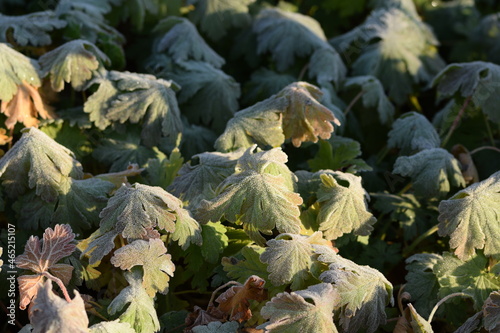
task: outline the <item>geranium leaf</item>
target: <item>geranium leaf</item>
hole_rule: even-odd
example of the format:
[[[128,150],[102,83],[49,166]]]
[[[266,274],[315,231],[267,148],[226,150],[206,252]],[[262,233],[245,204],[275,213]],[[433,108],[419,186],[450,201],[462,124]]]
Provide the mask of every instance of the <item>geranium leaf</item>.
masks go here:
[[[53,113],[51,108],[44,103],[39,93],[37,88],[23,81],[18,87],[17,93],[14,96],[9,102],[1,101],[0,112],[4,114],[8,117],[5,122],[6,127],[12,130],[17,123],[21,123],[26,127],[37,127],[39,123],[38,117],[45,119],[52,119],[56,117],[55,113]]]
[[[496,172],[484,181],[473,184],[457,193],[449,199],[441,201],[439,205],[439,236],[450,236],[450,248],[455,249],[455,253],[461,260],[466,260],[472,257],[475,253],[475,249],[484,249],[484,254],[496,258],[500,258],[500,232],[495,224],[500,222],[500,172]]]
[[[16,267],[33,271],[37,275],[25,275],[18,277],[21,295],[20,309],[25,309],[32,299],[37,293],[41,285],[43,279],[42,274],[49,271],[62,280],[66,284],[70,282],[73,267],[65,264],[56,264],[59,260],[72,254],[76,247],[73,241],[75,236],[72,231],[70,225],[56,225],[54,229],[48,228],[44,232],[42,241],[36,236],[31,236],[26,243],[24,253],[15,258]]]
[[[238,322],[246,321],[251,318],[252,314],[249,308],[249,300],[263,301],[263,300],[267,299],[267,294],[264,288],[265,281],[261,278],[252,274],[242,286],[233,286],[217,297],[216,302],[219,303],[217,309],[223,312],[226,316],[229,315],[229,320],[232,321],[240,321]]]
[[[227,230],[225,226],[219,222],[208,222],[202,226],[202,237],[203,241],[201,247],[200,246],[202,256],[204,257],[207,262],[214,264],[219,263],[219,256],[228,245],[229,240],[226,234]]]
[[[25,15],[13,16],[0,15],[0,42],[7,42],[7,35],[11,32],[13,38],[18,45],[23,46],[29,45],[36,46],[52,45],[52,40],[49,32],[55,29],[59,29],[66,26],[66,22],[57,18],[54,12],[50,10],[43,10],[45,11],[36,12]]]
[[[219,321],[216,321],[209,323],[206,325],[199,325],[192,328],[192,332],[195,333],[235,333],[237,332],[239,327],[239,323],[235,321],[232,321],[223,323]]]
[[[124,322],[120,322],[120,321],[121,320],[117,319],[113,321],[103,321],[94,325],[92,325],[89,329],[90,333],[135,333],[136,331],[131,327],[129,323]]]
[[[339,87],[346,77],[347,69],[342,61],[341,57],[337,51],[328,44],[315,50],[310,59],[309,64],[308,73],[310,77],[314,77],[321,87],[326,83],[332,82],[336,87]],[[390,112],[390,110],[383,110],[386,112]],[[363,100],[365,105],[364,98]]]
[[[63,186],[61,186],[60,193],[57,203],[57,207],[52,218],[52,223],[59,223],[68,222],[76,232],[98,225],[100,211],[105,207],[108,199],[107,195],[116,187],[113,183],[96,178],[92,178],[81,180],[75,180],[68,178]]]
[[[78,291],[74,290],[75,297],[69,302],[61,298],[54,293],[52,289],[52,282],[48,279],[40,289],[37,295],[33,300],[33,304],[30,309],[30,321],[33,328],[34,332],[59,333],[71,332],[80,333],[87,333],[89,321],[85,309],[84,301]]]
[[[16,213],[17,222],[18,227],[27,229],[28,230],[43,230],[51,225],[54,211],[56,207],[57,201],[47,202],[36,195],[35,191],[32,190],[20,196],[12,206],[12,207]]]
[[[333,321],[333,309],[338,306],[340,300],[338,292],[333,288],[331,284],[322,283],[316,285],[310,286],[305,290],[288,293],[287,292],[281,293],[271,299],[261,310],[261,315],[269,321],[258,327],[269,332],[289,332],[291,331],[309,333],[338,333],[337,329]]]
[[[286,139],[290,139],[295,147],[299,147],[304,141],[317,142],[318,138],[325,139],[329,139],[334,129],[332,124],[340,125],[338,119],[334,116],[333,112],[324,106],[318,101],[323,94],[317,87],[305,82],[296,82],[286,87],[275,96],[280,97],[284,97],[288,100],[288,105],[283,117],[283,131]]]
[[[158,42],[156,49],[157,52],[164,52],[176,62],[181,62],[191,60],[206,62],[219,69],[226,61],[221,57],[211,48],[207,44],[199,34],[195,26],[187,19],[179,17],[169,17],[159,22],[153,31],[164,34]]]
[[[268,278],[267,266],[259,259],[265,249],[261,247],[253,245],[242,247],[240,253],[243,258],[239,260],[233,257],[230,258],[224,257],[221,262],[225,271],[227,272],[229,278],[233,279],[243,284],[250,276],[255,275],[259,276],[266,280],[270,280]]]
[[[265,168],[274,162],[284,164],[287,159],[286,155],[278,148],[265,152],[250,154],[254,147],[250,147],[240,159],[237,169],[242,170],[225,179],[219,186],[216,193],[217,197],[209,201],[203,200],[198,211],[199,218],[203,221],[219,221],[223,216],[229,221],[235,223],[242,223],[245,230],[252,240],[260,244],[264,244],[264,239],[259,233],[270,234],[275,226],[280,232],[298,233],[300,227],[299,210],[298,205],[302,204],[302,199],[287,186],[287,180],[285,176],[278,174],[265,173]]]
[[[93,44],[84,40],[74,40],[64,44],[57,48],[51,51],[46,53],[40,57],[39,61],[41,69],[41,77],[47,77],[50,73],[51,86],[54,91],[59,92],[63,90],[64,86],[64,82],[71,83],[73,89],[79,91],[84,89],[86,84],[93,76],[96,71],[103,68],[103,64],[110,64],[109,58]]]
[[[32,128],[22,130],[23,134],[21,138],[0,160],[0,175],[2,179],[2,183],[7,189],[11,197],[16,197],[24,193],[29,189],[36,188],[36,194],[40,196],[43,200],[51,202],[55,200],[58,195],[58,191],[62,186],[67,177],[71,177],[74,179],[79,179],[83,178],[83,174],[81,164],[75,160],[74,154],[69,150],[56,142],[38,129]]]
[[[178,148],[174,148],[171,153],[169,157],[164,155],[154,159],[149,159],[146,166],[146,173],[145,177],[150,185],[158,186],[166,189],[173,181],[181,168],[183,164],[184,159],[180,153]],[[176,195],[176,194],[170,191],[172,194]]]
[[[283,71],[290,67],[294,62],[296,57],[302,57],[309,56],[317,49],[329,47],[322,29],[319,23],[311,17],[296,13],[288,12],[277,8],[263,9],[254,21],[253,26],[253,30],[257,35],[258,44],[257,51],[259,55],[270,51],[274,60],[278,71]],[[315,72],[315,68],[313,68],[313,73]]]
[[[375,77],[371,75],[367,75],[363,76],[357,76],[349,78],[345,81],[344,86],[346,88],[357,86],[361,88],[363,106],[366,108],[376,108],[381,124],[388,124],[392,123],[395,110],[394,106],[387,97],[384,92],[384,88],[379,80]]]
[[[428,121],[426,117],[416,112],[408,112],[403,115],[394,122],[391,130],[388,134],[388,148],[400,148],[400,155],[408,155],[426,149],[439,148],[441,142],[438,134],[432,124]]]
[[[238,109],[238,99],[240,96],[240,86],[233,78],[222,71],[205,62],[193,61],[187,61],[178,64],[173,72],[170,76],[175,82],[179,83],[182,88],[179,92],[178,96],[183,112],[191,123],[198,124],[202,124],[218,131],[222,130],[228,120]]]
[[[363,188],[361,184],[361,177],[346,173],[338,172],[320,174],[321,182],[322,182],[317,193],[317,200],[320,206],[317,220],[319,224],[319,230],[323,231],[326,239],[335,239],[339,237],[343,234],[352,232],[357,235],[369,235],[373,229],[372,225],[376,222],[376,218],[367,210],[367,204],[368,194]]]
[[[84,106],[84,111],[91,114],[90,116],[102,131],[112,122],[123,123],[128,122],[142,124],[141,138],[146,146],[151,147],[160,144],[160,138],[164,137],[175,143],[178,134],[182,132],[182,122],[180,118],[180,113],[174,91],[179,88],[174,82],[156,78],[152,75],[112,71],[102,81],[104,85],[104,89],[98,89],[88,100]]]
[[[413,303],[421,314],[425,316],[428,316],[437,301],[437,297],[439,289],[438,281],[436,276],[433,272],[435,266],[438,261],[442,259],[440,255],[429,253],[414,254],[406,260],[406,268],[408,272],[406,276],[406,284],[405,291],[409,292]]]
[[[142,240],[137,240],[115,251],[111,261],[114,266],[119,267],[123,270],[131,270],[131,268],[138,265],[142,266],[144,272],[142,285],[148,294],[153,298],[157,291],[163,294],[167,294],[169,281],[175,270],[175,266],[171,259],[171,255],[166,253],[167,250],[162,240],[158,239],[149,239],[148,241]]]
[[[125,311],[119,316],[120,322],[129,323],[136,332],[155,332],[159,330],[160,326],[155,307],[153,298],[148,295],[142,284],[143,279],[140,271],[134,270],[133,271],[125,274],[125,278],[129,284],[129,285],[118,294],[108,306],[108,314],[113,315],[123,310],[126,305],[129,304]]]
[[[475,62],[450,64],[444,69],[436,75],[432,84],[436,87],[440,96],[447,97],[454,95],[458,92],[461,97],[467,97],[472,96],[472,101],[478,106],[482,108],[484,113],[494,122],[500,122],[500,114],[497,109],[500,99],[496,92],[500,86],[500,66],[492,63],[476,61]]]
[[[185,163],[179,171],[177,176],[171,185],[167,188],[169,192],[178,197],[184,202],[188,202],[189,207],[197,208],[203,199],[209,200],[215,198],[215,191],[218,185],[225,179],[234,173],[237,159],[243,154],[244,150],[240,150],[236,152],[230,153],[207,152],[195,155],[192,157],[190,162]]]
[[[478,312],[491,292],[500,289],[500,277],[495,272],[495,267],[491,271],[486,268],[488,265],[488,260],[484,255],[479,254],[466,261],[462,261],[450,253],[445,252],[440,260],[435,264],[433,271],[437,278],[440,286],[439,296],[444,297],[455,292],[462,292],[471,296],[474,302],[474,307]]]
[[[410,303],[409,305],[408,303],[408,308],[410,309],[411,319],[411,324],[414,333],[434,333],[430,323],[421,316]]]
[[[113,239],[120,234],[128,240],[143,239],[147,234],[149,229],[157,228],[174,234],[174,239],[180,239],[179,243],[182,246],[190,242],[199,243],[201,239],[199,225],[182,206],[182,202],[174,196],[159,187],[153,187],[136,183],[131,186],[122,185],[109,200],[107,206],[100,213],[101,222],[98,231],[93,235],[92,239],[84,253],[90,252],[90,263],[92,264],[102,259],[114,246]],[[173,233],[178,229],[182,231],[181,235]]]
[[[434,148],[423,150],[414,155],[408,157],[404,156],[399,157],[395,163],[393,173],[411,177],[413,186],[417,195],[428,196],[440,196],[449,192],[452,186],[463,187],[465,183],[458,161],[452,155],[442,148]]]
[[[216,149],[223,152],[231,151],[240,148],[248,148],[257,143],[261,147],[268,145],[272,147],[277,147],[284,143],[285,139],[282,127],[282,117],[287,105],[287,100],[284,98],[279,98],[271,97],[252,106],[238,112],[229,121],[223,134],[219,137],[215,143]]]
[[[316,245],[316,252],[321,255],[316,260],[329,264],[329,269],[320,275],[320,280],[333,284],[340,297],[337,307],[341,307],[340,322],[346,332],[356,332],[364,326],[369,333],[375,332],[379,325],[385,324],[386,320],[385,306],[394,302],[392,294],[393,288],[391,283],[378,271],[368,266],[364,266],[358,265],[353,262],[338,255],[330,248]]]
[[[294,290],[298,290],[304,287],[304,282],[312,276],[309,271],[312,264],[312,258],[314,250],[311,244],[322,240],[322,236],[321,232],[317,232],[308,237],[304,236],[285,233],[279,235],[274,239],[267,241],[267,247],[264,253],[260,256],[260,260],[268,265],[267,269],[269,273],[269,278],[272,283],[277,286],[291,283],[290,289]]]
[[[225,36],[229,29],[235,27],[242,27],[250,23],[250,18],[248,6],[256,0],[226,1],[228,0],[190,0],[186,2],[189,5],[194,5],[194,9],[190,14],[189,18],[198,25],[200,26],[201,30],[209,36],[213,40],[218,40]]]
[[[31,59],[16,51],[6,43],[0,43],[0,71],[3,77],[2,81],[0,84],[0,100],[4,103],[8,103],[17,92],[19,87],[23,82],[34,87],[39,87],[41,83],[39,76],[39,65],[35,60]]]
[[[288,74],[278,73],[269,69],[261,67],[252,73],[250,80],[245,85],[245,93],[242,97],[242,102],[248,104],[254,104],[268,98],[272,95],[277,93],[290,84],[296,81],[296,78]]]
[[[482,313],[484,317],[484,327],[490,332],[497,333],[500,328],[500,291],[493,291],[485,301],[482,309]]]

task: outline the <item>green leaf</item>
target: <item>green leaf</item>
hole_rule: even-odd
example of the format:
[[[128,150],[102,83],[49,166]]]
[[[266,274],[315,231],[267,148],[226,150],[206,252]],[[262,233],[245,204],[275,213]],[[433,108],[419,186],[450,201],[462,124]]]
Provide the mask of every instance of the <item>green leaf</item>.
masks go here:
[[[315,50],[323,48],[329,48],[325,35],[319,23],[311,17],[296,13],[288,12],[277,8],[263,9],[254,21],[253,26],[253,30],[257,35],[258,46],[257,53],[262,54],[270,51],[278,71],[284,71],[295,63],[295,57],[305,57],[311,55]],[[313,67],[313,73],[319,75],[317,67]],[[328,73],[332,76],[336,73]],[[315,66],[320,66],[316,62]],[[316,57],[320,57],[319,53]]]
[[[157,157],[157,151],[151,148],[141,145],[139,133],[134,129],[128,131],[124,134],[112,135],[100,138],[98,146],[93,150],[93,157],[100,162],[110,166],[109,171],[112,172],[119,172],[127,169],[130,164],[137,164],[141,166],[145,165],[149,159]]]
[[[110,261],[115,267],[119,267],[123,270],[130,270],[137,265],[142,266],[143,270],[142,285],[149,296],[154,297],[157,291],[163,294],[168,294],[168,289],[170,277],[174,275],[175,266],[171,259],[171,255],[166,253],[167,249],[161,239],[140,240],[136,240],[131,243],[126,245],[115,251]]]
[[[346,77],[347,69],[342,61],[341,57],[335,49],[328,44],[315,50],[311,57],[309,62],[308,73],[309,77],[314,77],[317,82],[322,86],[327,83],[331,82],[338,88],[345,78]]]
[[[240,86],[233,78],[222,71],[205,62],[191,61],[179,63],[170,77],[178,83],[182,88],[179,93],[178,98],[183,110],[183,115],[186,115],[190,122],[196,124],[202,124],[218,131],[223,129],[226,123],[238,109],[238,99],[240,96]]]
[[[127,20],[130,16],[130,20],[132,24],[137,30],[141,31],[144,29],[144,25],[146,18],[146,14],[148,13],[156,15],[156,16],[161,15],[161,1],[155,0],[136,0],[128,1],[118,0],[118,3],[114,3],[115,5],[119,5],[121,10],[122,10],[121,15],[122,20]]]
[[[195,155],[204,152],[213,150],[214,146],[217,136],[214,131],[208,128],[201,126],[190,124],[184,121],[184,127],[181,140],[180,146],[180,150],[182,154],[187,160],[190,159]]]
[[[63,90],[64,86],[64,82],[71,83],[73,89],[80,91],[85,89],[86,83],[94,76],[96,72],[103,69],[103,65],[111,63],[109,58],[93,44],[84,40],[74,40],[64,44],[53,50],[42,55],[39,60],[41,71],[41,77],[47,77],[50,73],[51,86],[54,91],[59,92]]]
[[[292,332],[315,333],[338,333],[337,329],[333,321],[333,311],[340,301],[338,292],[333,288],[331,284],[323,283],[311,286],[304,290],[288,293],[287,292],[281,293],[271,299],[261,310],[261,315],[269,321],[257,327],[257,329],[264,329],[268,332]]]
[[[236,333],[238,332],[239,324],[237,321],[231,321],[223,323],[218,321],[213,322],[209,323],[206,325],[201,325],[193,327],[192,330],[193,333]]]
[[[186,2],[189,5],[194,5],[194,9],[190,14],[189,18],[195,23],[200,26],[201,30],[209,36],[214,41],[218,40],[225,36],[230,29],[236,27],[244,27],[250,23],[250,18],[248,6],[256,0],[225,1],[227,0],[190,0]]]
[[[434,333],[430,323],[421,316],[417,312],[414,308],[411,303],[407,305],[410,310],[411,318],[412,319],[411,324],[414,333]]]
[[[16,213],[17,227],[29,230],[42,230],[52,225],[51,223],[56,205],[56,201],[51,202],[47,202],[36,195],[35,191],[32,190],[18,197],[18,198],[12,207]]]
[[[145,177],[148,181],[150,185],[154,186],[158,186],[166,189],[173,182],[182,166],[184,160],[182,156],[176,147],[172,152],[169,157],[165,156],[165,155],[158,158],[153,159],[149,159],[146,165],[147,174]],[[176,193],[170,192],[173,194],[179,197]]]
[[[438,134],[432,124],[428,121],[426,117],[416,112],[409,112],[404,114],[394,122],[391,130],[388,134],[388,148],[399,148],[402,155],[408,155],[426,149],[439,148],[441,142]]]
[[[112,71],[107,74],[106,80],[112,82],[106,83],[103,89],[98,89],[87,101],[84,106],[84,111],[91,114],[90,117],[101,130],[105,128],[112,122],[123,123],[128,122],[141,124],[141,138],[146,146],[151,147],[159,144],[161,137],[168,138],[170,142],[175,143],[177,137],[182,131],[182,122],[174,91],[178,88],[174,82],[156,78],[152,75]]]
[[[150,297],[142,285],[142,277],[140,271],[134,270],[131,272],[125,274],[125,278],[129,284],[129,285],[118,294],[108,306],[108,314],[113,315],[123,310],[126,305],[129,304],[125,311],[121,314],[119,318],[121,322],[130,324],[135,331],[140,332],[155,332],[159,330],[160,326],[155,307],[153,298]]]
[[[428,316],[438,300],[437,297],[439,289],[439,285],[436,275],[433,273],[435,265],[442,259],[442,256],[431,253],[414,254],[406,260],[406,270],[407,270],[405,290],[411,295],[411,301],[423,316]]]
[[[0,43],[0,73],[2,73],[2,80],[0,84],[0,100],[4,103],[9,102],[16,94],[18,90],[18,86],[25,82],[32,86],[37,87],[41,86],[41,81],[39,77],[39,64],[34,60],[29,58],[18,52],[8,45],[9,44]]]
[[[59,29],[66,26],[66,22],[57,18],[54,12],[50,10],[46,10],[44,11],[36,12],[25,15],[15,16],[0,15],[0,42],[8,42],[8,37],[10,33],[16,44],[23,46],[29,45],[36,46],[52,45],[52,40],[49,32],[55,29]]]
[[[52,223],[60,224],[65,223],[69,223],[74,231],[79,233],[83,230],[88,229],[98,224],[100,211],[105,207],[108,199],[107,196],[115,187],[113,183],[96,178],[90,178],[82,180],[75,180],[68,178],[61,187],[56,209],[52,219]]]
[[[449,192],[452,186],[463,187],[465,183],[458,161],[452,155],[442,148],[432,148],[423,150],[414,155],[408,157],[404,156],[398,157],[394,165],[393,173],[411,177],[413,186],[417,195],[432,197],[441,196]]]
[[[260,260],[268,265],[267,269],[269,273],[269,280],[276,286],[291,283],[291,290],[297,290],[305,287],[305,281],[311,277],[310,270],[312,263],[312,258],[314,251],[311,244],[323,241],[321,232],[317,232],[308,237],[304,236],[291,234],[287,233],[278,235],[275,239],[267,241],[267,247],[264,253],[261,253]]]
[[[199,243],[201,239],[199,225],[182,206],[182,202],[174,196],[159,187],[153,187],[136,183],[131,186],[122,185],[109,200],[107,206],[100,213],[101,220],[98,232],[93,234],[90,242],[84,253],[90,253],[90,263],[92,264],[100,260],[114,248],[114,238],[120,235],[129,240],[144,239],[150,230],[156,228],[173,234],[173,240],[179,240],[181,246],[188,246],[190,242]]]
[[[203,199],[210,200],[216,197],[215,191],[218,185],[225,179],[234,173],[238,158],[244,153],[243,149],[236,152],[230,153],[206,152],[193,156],[190,162],[185,163],[179,171],[177,176],[168,188],[168,191],[179,198],[184,202],[187,202],[189,207],[196,208]]]
[[[203,200],[198,211],[198,216],[201,221],[218,221],[223,217],[232,223],[243,224],[244,231],[258,244],[263,245],[265,240],[260,233],[271,235],[275,227],[281,232],[299,233],[300,227],[300,211],[298,205],[302,204],[302,199],[287,186],[287,180],[285,176],[266,173],[265,168],[273,162],[284,164],[287,159],[286,155],[278,148],[273,149],[269,152],[251,153],[254,147],[250,147],[245,153],[237,166],[237,172],[224,180],[219,186],[216,192],[217,197],[209,201]]]
[[[225,152],[235,150],[239,148],[248,148],[257,143],[261,147],[269,146],[273,147],[277,147],[284,143],[285,139],[282,127],[282,115],[287,106],[287,100],[284,98],[271,97],[252,106],[236,113],[232,119],[230,119],[223,134],[215,141],[215,146],[217,150]]]
[[[93,325],[89,328],[90,332],[91,333],[135,333],[135,330],[131,327],[129,323],[122,322],[121,323],[119,319],[117,319],[113,321],[103,321],[94,325]]]
[[[290,84],[296,81],[296,78],[288,74],[281,74],[266,68],[261,67],[252,73],[249,81],[245,85],[244,94],[242,97],[242,102],[246,104],[254,104],[268,98],[272,95],[277,93]]]
[[[379,80],[375,77],[370,75],[364,76],[357,76],[349,78],[345,81],[344,86],[346,88],[357,86],[361,88],[363,106],[366,108],[376,108],[381,124],[388,124],[392,123],[395,111],[394,105],[390,101],[385,94],[384,88]]]
[[[0,176],[3,184],[11,197],[16,197],[23,194],[29,189],[36,188],[36,194],[46,201],[51,202],[55,201],[61,188],[68,177],[79,179],[83,178],[82,166],[79,162],[75,160],[74,155],[71,151],[56,142],[41,131],[35,128],[22,129],[22,138],[0,159]]]
[[[466,261],[462,261],[450,253],[445,252],[442,258],[436,264],[433,270],[438,280],[440,287],[439,296],[444,297],[451,293],[462,292],[471,296],[474,302],[474,307],[478,312],[491,292],[500,289],[500,276],[494,272],[495,268],[490,272],[487,268],[489,263],[487,258],[483,255],[479,254]]]
[[[368,211],[367,200],[369,198],[368,194],[363,188],[361,184],[361,177],[346,173],[338,172],[333,172],[326,174],[320,174],[321,182],[322,182],[317,193],[317,201],[320,206],[319,212],[317,220],[319,224],[319,230],[323,231],[326,239],[336,239],[346,233],[365,236],[369,235],[373,229],[372,225],[376,222],[376,218]]]
[[[207,224],[202,225],[202,231],[201,231],[203,242],[201,246],[201,253],[207,262],[214,264],[219,263],[219,256],[228,245],[229,240],[226,234],[227,228],[219,222],[214,223],[209,221]]]
[[[421,83],[425,84],[430,82],[436,73],[445,66],[437,51],[438,42],[429,27],[422,22],[417,15],[409,15],[400,9],[394,8],[374,10],[363,24],[344,35],[332,40],[346,56],[350,60],[350,54],[358,54],[361,50],[361,54],[353,63],[354,75],[372,75],[378,78],[388,92],[388,94],[396,103],[401,104],[405,102],[408,96],[414,92],[413,85]],[[354,52],[347,50],[350,45],[357,45]]]
[[[455,63],[449,65],[436,75],[432,83],[437,88],[438,94],[441,98],[448,97],[458,94],[465,98],[471,96],[474,104],[482,108],[483,112],[489,117],[489,119],[496,123],[500,123],[500,114],[497,107],[500,102],[500,98],[497,92],[500,86],[500,66],[492,63],[477,61],[466,63]]]
[[[255,275],[261,277],[267,281],[269,281],[267,267],[260,259],[260,257],[265,250],[264,248],[253,245],[249,245],[242,248],[240,252],[243,258],[240,260],[233,257],[230,258],[226,257],[222,258],[221,263],[229,278],[237,281],[243,284],[250,276]]]
[[[466,260],[472,257],[475,253],[475,249],[484,249],[484,254],[500,260],[500,231],[497,225],[500,221],[500,172],[496,172],[484,181],[473,184],[457,193],[449,199],[441,201],[439,205],[439,228],[438,232],[439,236],[450,236],[450,248],[455,249],[455,253],[461,260]]]
[[[359,142],[352,139],[335,135],[326,140],[319,140],[319,150],[313,159],[308,160],[308,164],[312,171],[316,172],[316,171],[328,169],[335,170],[344,170],[350,173],[356,173],[362,171],[371,171],[372,169],[366,162],[361,159],[357,158],[362,154]]]
[[[153,31],[164,34],[158,42],[156,48],[156,52],[160,53],[164,52],[176,62],[181,62],[189,60],[193,60],[208,63],[212,65],[216,68],[221,68],[226,61],[216,53],[204,40],[199,34],[195,26],[187,19],[179,17],[168,17],[159,22]]]
[[[329,264],[329,269],[321,274],[320,278],[323,282],[332,283],[340,296],[340,300],[337,306],[341,307],[340,318],[340,322],[346,332],[357,332],[364,326],[367,332],[371,333],[375,332],[378,326],[386,323],[386,319],[385,306],[394,302],[392,294],[393,288],[391,283],[378,271],[368,266],[361,266],[336,254],[332,249],[323,246],[321,247],[316,246],[316,252],[321,255],[316,260]]]
[[[493,332],[495,333],[499,331],[500,327],[500,291],[493,291],[486,300],[483,306],[482,312],[484,317],[484,326],[489,332]]]

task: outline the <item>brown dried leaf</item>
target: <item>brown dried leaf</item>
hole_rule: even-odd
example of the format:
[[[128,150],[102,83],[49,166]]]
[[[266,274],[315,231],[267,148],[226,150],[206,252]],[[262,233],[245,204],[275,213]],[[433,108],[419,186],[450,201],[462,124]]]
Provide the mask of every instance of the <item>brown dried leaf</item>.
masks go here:
[[[224,318],[224,313],[220,312],[217,308],[212,308],[208,311],[206,311],[201,308],[197,306],[194,306],[194,310],[186,317],[185,321],[186,327],[183,332],[187,333],[192,332],[192,328],[196,326],[205,325],[211,322],[220,321],[224,321],[223,316]]]
[[[74,290],[75,296],[70,303],[55,294],[52,290],[52,282],[49,280],[43,284],[34,300],[30,313],[30,321],[33,327],[33,333],[37,332],[52,333],[88,333],[88,327],[89,321],[85,311],[84,302],[77,290]]]
[[[316,87],[305,82],[296,82],[284,88],[277,96],[280,97],[285,96],[288,101],[288,106],[283,118],[283,128],[286,139],[291,138],[292,143],[295,147],[299,147],[301,143],[306,141],[317,142],[318,138],[329,139],[334,128],[331,122],[340,125],[339,121],[330,110],[321,104],[318,100],[322,95],[322,92]]]
[[[68,284],[71,278],[73,267],[66,264],[56,264],[59,260],[72,254],[76,247],[73,241],[75,236],[69,225],[56,225],[53,230],[51,227],[46,229],[43,235],[43,242],[36,236],[31,236],[26,244],[24,253],[16,258],[16,267],[33,271],[37,275],[25,275],[18,277],[21,301],[20,304],[20,309],[24,310],[31,300],[37,293],[39,289],[39,285],[44,279],[42,274],[49,271],[55,276],[61,279],[64,284]]]
[[[451,150],[452,155],[460,162],[461,166],[462,174],[467,184],[479,182],[479,178],[478,173],[471,155],[467,148],[460,144],[456,144],[458,145],[453,146]]]
[[[6,130],[4,128],[0,128],[0,146],[4,145],[12,141],[12,137],[6,134]]]
[[[37,89],[23,81],[21,85],[18,86],[18,90],[15,96],[10,101],[6,103],[2,100],[0,108],[0,112],[3,113],[8,117],[5,124],[8,129],[13,129],[16,123],[19,122],[23,123],[25,127],[37,127],[39,122],[37,118],[39,116],[44,119],[52,119],[56,117],[56,115],[43,101]]]
[[[255,275],[251,275],[247,280],[243,286],[233,286],[225,292],[220,295],[215,301],[219,303],[218,310],[223,311],[227,317],[228,314],[230,321],[237,321],[242,322],[251,318],[252,314],[248,300],[262,301],[267,299],[267,293],[264,288],[265,280]]]

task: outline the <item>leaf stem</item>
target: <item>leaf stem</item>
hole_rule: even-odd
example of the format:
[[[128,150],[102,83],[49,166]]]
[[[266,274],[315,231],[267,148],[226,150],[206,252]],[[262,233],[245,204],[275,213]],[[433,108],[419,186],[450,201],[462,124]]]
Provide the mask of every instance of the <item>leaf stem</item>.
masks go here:
[[[434,307],[431,312],[427,321],[430,323],[432,320],[435,313],[438,309],[440,305],[441,305],[448,300],[454,297],[462,296],[463,297],[471,297],[471,296],[462,292],[456,292],[458,293],[453,293],[448,295],[439,301]]]
[[[304,77],[306,72],[309,67],[309,62],[305,64],[302,68],[298,76],[298,81],[302,81],[302,80]]]
[[[419,243],[423,241],[426,238],[438,231],[438,225],[436,225],[432,227],[424,233],[414,240],[412,244],[406,248],[404,250],[402,255],[405,257],[409,255]]]
[[[69,295],[67,290],[63,282],[58,278],[49,273],[49,272],[46,271],[41,274],[42,275],[48,278],[57,283],[63,293],[64,297],[69,304],[72,300]]]
[[[365,91],[363,90],[361,90],[351,101],[344,111],[344,115],[347,115],[352,108],[359,99],[364,95]]]
[[[492,150],[500,153],[500,149],[496,147],[492,146],[483,146],[475,149],[470,152],[470,155],[472,155],[480,151],[485,150]]]
[[[459,112],[455,118],[446,136],[443,140],[441,146],[441,147],[445,147],[445,146],[451,137],[451,136],[455,130],[457,128],[461,118],[462,118],[465,112],[465,110],[470,102],[472,98],[472,94],[468,97],[467,97]]]
[[[407,184],[398,194],[399,195],[405,194],[408,190],[410,190],[413,184],[411,182]]]
[[[207,311],[212,306],[213,306],[214,299],[217,292],[229,286],[233,285],[237,285],[242,286],[242,284],[238,282],[234,281],[230,281],[225,284],[215,289],[213,292],[207,307]]]
[[[483,116],[485,123],[486,127],[489,139],[490,139],[491,143],[492,146],[495,147],[495,142],[492,131],[491,127],[489,123],[489,121],[484,113],[483,112]]]

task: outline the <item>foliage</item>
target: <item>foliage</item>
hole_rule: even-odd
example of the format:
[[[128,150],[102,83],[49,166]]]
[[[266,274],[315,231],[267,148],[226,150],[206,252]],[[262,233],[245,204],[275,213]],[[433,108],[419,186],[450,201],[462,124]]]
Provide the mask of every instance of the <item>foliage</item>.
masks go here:
[[[0,323],[0,330],[10,332],[201,332],[458,332],[499,331],[500,249],[500,167],[499,6],[495,1],[347,0],[62,0],[56,1],[0,0],[0,277],[10,282],[0,284],[0,300],[10,314],[17,307],[15,320]]]

